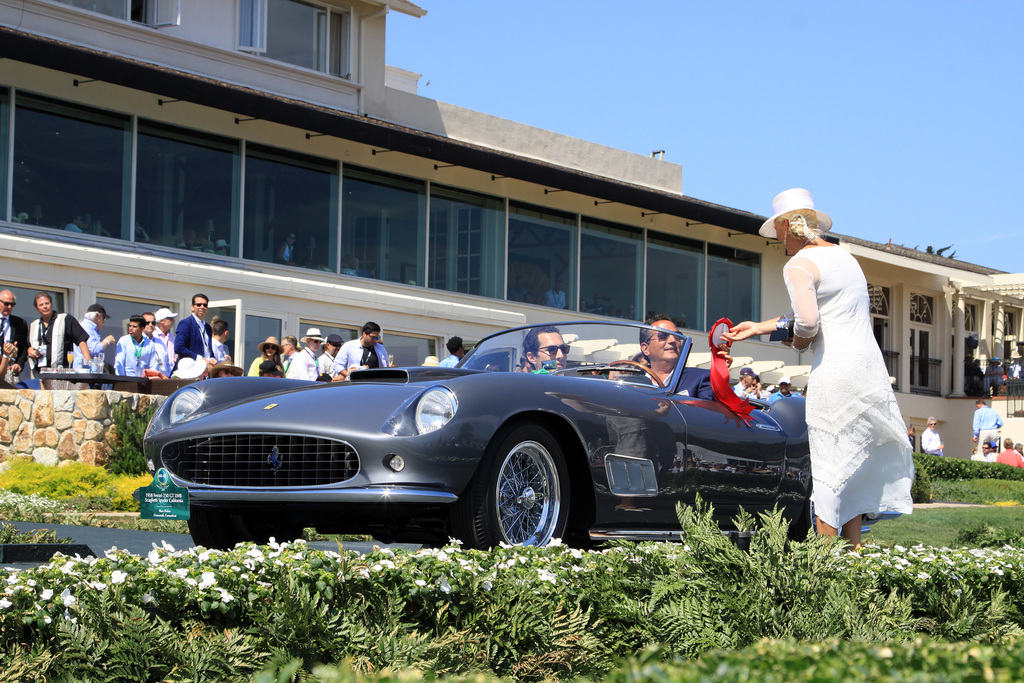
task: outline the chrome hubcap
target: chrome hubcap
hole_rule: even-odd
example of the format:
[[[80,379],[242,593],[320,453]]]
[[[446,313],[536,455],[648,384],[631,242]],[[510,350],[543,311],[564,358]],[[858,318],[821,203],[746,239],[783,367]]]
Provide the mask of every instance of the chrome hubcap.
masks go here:
[[[504,541],[514,545],[545,545],[551,541],[561,508],[560,489],[554,459],[544,446],[534,441],[523,441],[511,449],[501,466],[496,484],[496,510],[499,527]]]

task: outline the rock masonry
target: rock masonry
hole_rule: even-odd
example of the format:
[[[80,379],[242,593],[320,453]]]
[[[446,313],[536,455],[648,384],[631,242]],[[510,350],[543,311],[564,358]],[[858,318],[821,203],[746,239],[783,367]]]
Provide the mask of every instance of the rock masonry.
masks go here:
[[[159,406],[167,397],[122,392],[94,390],[68,391],[44,391],[10,389],[0,391],[0,453],[21,456],[30,456],[34,461],[51,466],[59,466],[73,461],[93,465],[105,465],[108,459],[109,451],[108,441],[116,434],[116,427],[111,418],[113,407],[126,401],[134,411],[143,412],[151,406]]]

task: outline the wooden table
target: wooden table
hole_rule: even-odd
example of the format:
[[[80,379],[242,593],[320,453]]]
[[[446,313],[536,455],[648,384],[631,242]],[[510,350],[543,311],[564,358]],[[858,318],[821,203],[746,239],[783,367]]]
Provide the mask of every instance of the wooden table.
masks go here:
[[[91,389],[100,389],[105,385],[112,385],[112,390],[133,393],[149,393],[150,378],[101,373],[80,372],[70,373],[41,372],[38,374],[43,389],[50,390],[54,388],[56,382],[63,382],[79,384],[85,384]]]

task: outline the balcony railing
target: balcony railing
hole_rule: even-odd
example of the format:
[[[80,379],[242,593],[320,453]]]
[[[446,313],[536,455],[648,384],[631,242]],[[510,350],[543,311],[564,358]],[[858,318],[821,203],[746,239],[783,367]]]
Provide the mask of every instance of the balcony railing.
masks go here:
[[[942,363],[941,359],[930,358],[926,357],[912,356],[910,370],[910,393],[933,395],[941,395],[941,369]]]
[[[1024,417],[1024,379],[1008,379],[1005,384],[1006,394],[1006,413],[1008,417]]]
[[[893,387],[893,391],[900,391],[899,383],[900,371],[899,356],[899,352],[884,350],[882,352],[884,361],[890,377],[896,378]]]

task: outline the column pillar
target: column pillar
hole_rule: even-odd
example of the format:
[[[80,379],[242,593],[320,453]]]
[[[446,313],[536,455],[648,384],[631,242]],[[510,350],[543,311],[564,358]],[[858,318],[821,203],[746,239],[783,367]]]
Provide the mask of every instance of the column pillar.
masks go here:
[[[952,389],[950,395],[954,397],[965,397],[964,387],[965,373],[965,339],[966,335],[965,324],[965,303],[962,291],[957,287],[953,294],[953,350],[952,354],[953,372]]]

